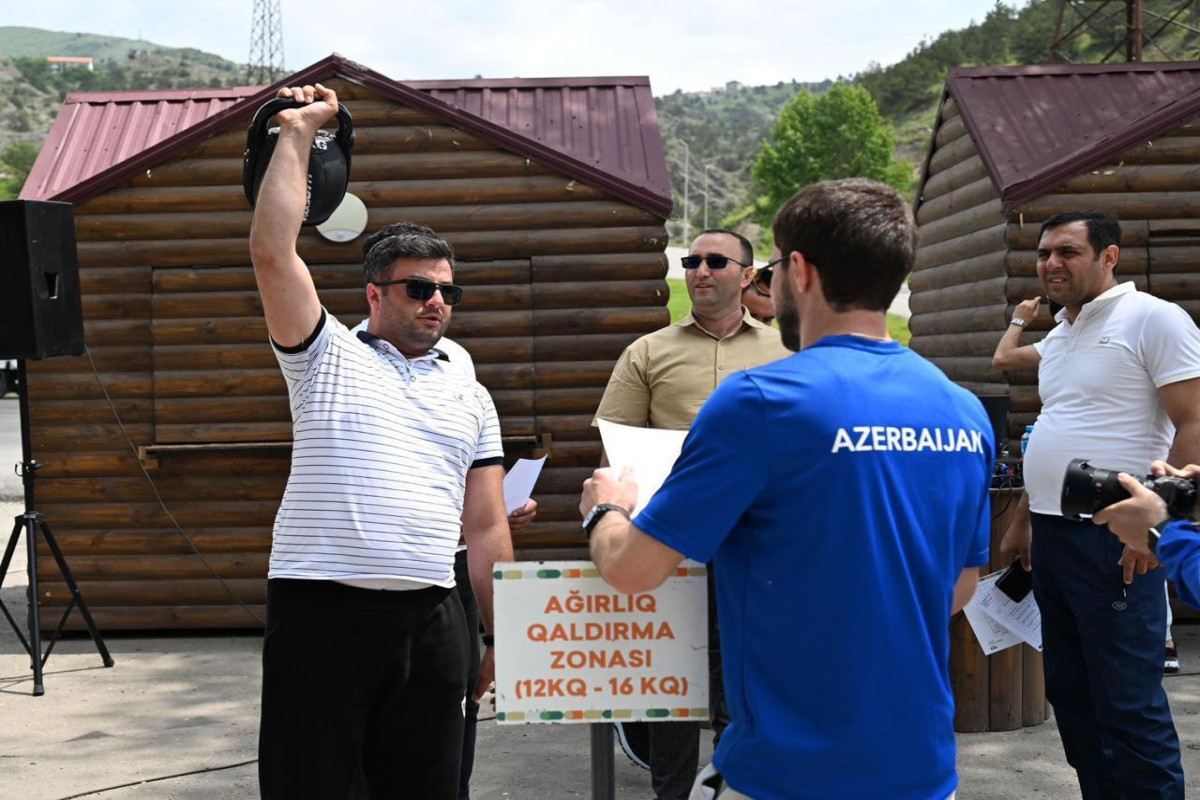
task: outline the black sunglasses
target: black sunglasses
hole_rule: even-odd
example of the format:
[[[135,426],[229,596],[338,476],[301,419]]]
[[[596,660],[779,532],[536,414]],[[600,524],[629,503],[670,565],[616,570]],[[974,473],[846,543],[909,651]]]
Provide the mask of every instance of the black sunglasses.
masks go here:
[[[690,270],[699,268],[701,264],[706,261],[710,269],[717,270],[724,269],[731,262],[742,267],[752,266],[741,262],[726,256],[714,254],[708,255],[689,255],[681,258],[681,263],[684,269]]]
[[[462,287],[448,283],[440,283],[422,278],[410,278],[386,281],[372,281],[378,287],[383,287],[400,284],[405,284],[406,293],[409,298],[423,302],[429,301],[435,293],[440,291],[445,305],[450,306],[457,305],[462,299]]]

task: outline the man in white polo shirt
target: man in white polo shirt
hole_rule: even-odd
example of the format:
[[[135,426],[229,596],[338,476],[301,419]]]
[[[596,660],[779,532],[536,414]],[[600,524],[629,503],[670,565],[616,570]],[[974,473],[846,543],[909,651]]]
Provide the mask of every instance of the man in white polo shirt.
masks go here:
[[[483,687],[477,687],[482,653],[479,627],[480,613],[471,585],[465,545],[461,545],[455,555],[455,590],[463,606],[469,653],[463,741],[458,800],[470,800],[470,781],[473,771],[477,726],[480,704],[478,695],[483,693]],[[426,226],[407,221],[401,221],[384,226],[369,236],[363,243],[362,252],[365,264],[374,247],[390,237],[401,235],[437,236],[435,232]],[[473,381],[477,378],[472,357],[466,349],[446,335],[436,342],[436,349],[448,359],[449,366]],[[529,498],[524,506],[510,514],[508,520],[511,533],[515,534],[529,525],[537,515],[537,502]],[[351,330],[356,334],[369,328],[369,317]]]
[[[461,535],[469,546],[469,567],[485,630],[492,627],[492,563],[513,557],[502,494],[502,453],[495,409],[484,388],[455,370],[436,346],[463,291],[453,284],[453,252],[435,235],[398,235],[376,244],[363,265],[370,318],[367,331],[356,336],[322,308],[311,277],[295,246],[305,208],[307,160],[315,133],[337,113],[336,93],[319,85],[280,90],[303,106],[279,113],[280,135],[255,206],[250,248],[268,329],[289,388],[294,424],[292,470],[275,523],[269,573],[259,757],[260,790],[264,798],[347,797],[360,769],[371,797],[415,797],[452,800],[457,796],[462,739],[468,653],[462,604],[453,593],[455,552]],[[481,664],[480,684],[487,685],[495,668],[490,646]]]
[[[1033,568],[1033,584],[1042,619],[1046,694],[1054,709],[1067,760],[1076,770],[1083,798],[1149,797],[1171,800],[1185,796],[1178,740],[1162,683],[1165,575],[1150,553],[1126,548],[1104,526],[1063,518],[1060,503],[1064,473],[1071,458],[1088,458],[1094,466],[1142,475],[1150,462],[1167,458],[1174,464],[1200,461],[1200,332],[1181,308],[1136,290],[1132,282],[1117,283],[1113,275],[1120,255],[1121,225],[1110,214],[1088,211],[1057,214],[1042,225],[1036,266],[1047,298],[1064,306],[1056,317],[1059,324],[1035,347],[1042,407],[1024,458],[1025,495],[1001,545],[1002,552]]]

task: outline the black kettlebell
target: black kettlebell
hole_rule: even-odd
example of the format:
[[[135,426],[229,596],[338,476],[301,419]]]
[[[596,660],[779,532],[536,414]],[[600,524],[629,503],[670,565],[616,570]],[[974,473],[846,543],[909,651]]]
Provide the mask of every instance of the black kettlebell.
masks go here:
[[[329,218],[341,203],[347,191],[354,138],[352,117],[344,104],[340,104],[337,112],[339,127],[335,134],[321,129],[314,136],[308,168],[308,188],[303,225],[310,226],[320,224]],[[255,205],[261,183],[277,143],[278,128],[267,130],[269,120],[280,111],[304,106],[290,97],[280,97],[268,101],[257,112],[248,130],[243,165],[243,184],[245,195],[251,207]]]

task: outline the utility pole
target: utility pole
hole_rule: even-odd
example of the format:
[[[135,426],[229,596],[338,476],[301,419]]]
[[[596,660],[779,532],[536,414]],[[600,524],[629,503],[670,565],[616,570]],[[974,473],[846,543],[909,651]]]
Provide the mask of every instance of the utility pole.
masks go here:
[[[247,70],[247,81],[249,85],[269,85],[284,73],[284,53],[282,31],[282,18],[279,0],[254,0],[250,46],[250,55]]]
[[[705,193],[703,218],[705,231],[709,229],[708,215],[709,193],[709,175],[712,167],[709,163],[704,165],[705,175],[705,184],[704,195]]]
[[[685,163],[683,172],[684,178],[684,202],[682,243],[684,247],[690,246],[689,233],[689,218],[690,210],[689,206],[690,148],[686,141],[679,139],[685,150]]]

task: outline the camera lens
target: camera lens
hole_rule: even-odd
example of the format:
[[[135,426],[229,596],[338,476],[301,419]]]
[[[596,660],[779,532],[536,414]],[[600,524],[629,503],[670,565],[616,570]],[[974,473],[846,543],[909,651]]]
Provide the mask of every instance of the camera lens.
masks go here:
[[[1064,479],[1061,497],[1061,511],[1064,517],[1076,519],[1092,515],[1102,508],[1129,497],[1129,493],[1120,485],[1118,478],[1119,472],[1092,467],[1086,459],[1074,459],[1069,463]]]

